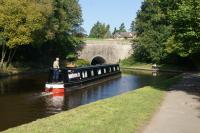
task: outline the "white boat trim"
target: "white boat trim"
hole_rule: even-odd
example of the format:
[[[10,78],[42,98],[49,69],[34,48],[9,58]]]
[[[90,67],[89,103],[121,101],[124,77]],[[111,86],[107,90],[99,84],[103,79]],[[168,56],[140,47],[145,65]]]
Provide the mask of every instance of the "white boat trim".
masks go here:
[[[52,83],[48,83],[44,85],[46,86],[45,87],[50,89],[51,88],[64,88],[64,84],[60,84]]]

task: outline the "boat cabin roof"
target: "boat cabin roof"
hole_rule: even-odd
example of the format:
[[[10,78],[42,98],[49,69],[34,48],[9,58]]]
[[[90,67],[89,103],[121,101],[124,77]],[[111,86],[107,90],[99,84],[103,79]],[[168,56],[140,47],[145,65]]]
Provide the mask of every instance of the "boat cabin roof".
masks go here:
[[[115,66],[119,66],[119,64],[108,64],[104,65],[98,65],[92,66],[91,64],[91,66],[77,67],[67,67],[61,69],[68,70],[84,70],[97,68],[110,67]]]

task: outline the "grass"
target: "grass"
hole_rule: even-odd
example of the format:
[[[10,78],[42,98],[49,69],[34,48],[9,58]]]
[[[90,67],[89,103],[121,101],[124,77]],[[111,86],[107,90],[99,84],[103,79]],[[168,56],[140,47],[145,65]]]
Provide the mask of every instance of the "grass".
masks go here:
[[[120,64],[122,68],[126,68],[141,69],[146,69],[151,70],[152,68],[153,63],[152,65],[152,63],[148,63],[140,62],[134,60],[134,57],[130,56],[130,57],[121,61]],[[176,71],[178,72],[189,71],[191,70],[187,67],[183,65],[179,65],[167,64],[157,64],[157,65],[160,70],[167,71]]]
[[[122,67],[130,67],[144,69],[151,69],[152,68],[152,64],[148,63],[144,63],[135,61],[132,56],[128,58],[121,61],[120,64]]]
[[[178,77],[171,79],[161,83],[158,85],[149,86],[117,96],[103,100],[98,101],[87,105],[81,106],[71,110],[54,115],[47,118],[37,120],[31,123],[27,124],[4,131],[4,133],[41,133],[45,132],[52,133],[133,133],[137,132],[140,128],[144,126],[145,123],[149,121],[153,113],[154,113],[161,103],[165,93],[164,90],[173,84],[180,78]]]
[[[130,65],[120,65],[125,68],[127,67],[134,68],[138,69],[136,68],[141,69],[152,69],[152,64],[142,63],[137,63],[133,65],[128,66]]]

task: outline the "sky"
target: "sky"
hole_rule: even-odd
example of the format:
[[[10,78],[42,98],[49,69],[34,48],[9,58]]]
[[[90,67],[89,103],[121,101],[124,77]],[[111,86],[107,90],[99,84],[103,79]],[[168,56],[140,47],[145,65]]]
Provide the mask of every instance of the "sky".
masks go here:
[[[79,0],[80,5],[81,5],[84,23],[83,21],[83,27],[89,35],[90,30],[94,24],[98,21],[103,22],[101,23],[109,24],[112,32],[115,27],[119,28],[120,24],[124,22],[127,30],[130,29],[131,22],[135,19],[137,12],[140,8],[141,4],[143,0]]]

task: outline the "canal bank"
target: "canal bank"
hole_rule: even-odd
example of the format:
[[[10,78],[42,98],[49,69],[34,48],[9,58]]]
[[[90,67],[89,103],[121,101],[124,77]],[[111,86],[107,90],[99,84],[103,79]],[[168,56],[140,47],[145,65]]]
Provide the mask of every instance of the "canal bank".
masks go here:
[[[130,67],[132,66],[128,67],[129,66],[121,66],[121,69],[126,70],[133,70],[148,71],[154,71],[156,70],[154,70],[150,67],[135,66]],[[179,70],[166,69],[158,68],[156,71],[160,72],[164,72],[177,73],[182,73],[185,71]]]
[[[125,132],[123,133],[135,132],[139,130],[151,117],[152,115],[159,106],[162,101],[165,94],[164,90],[168,88],[180,78],[178,77],[153,85],[144,87],[143,88],[128,92],[124,94],[95,102],[87,105],[81,106],[71,110],[54,115],[47,118],[37,120],[37,121],[14,128],[12,128],[4,132],[22,133],[31,132],[67,132],[71,133],[76,132],[95,132],[104,133],[111,132],[109,133]]]
[[[0,78],[12,76],[19,75],[29,74],[33,74],[47,72],[49,71],[49,68],[41,68],[37,69],[31,69],[17,70],[18,69],[10,70],[0,70]]]

